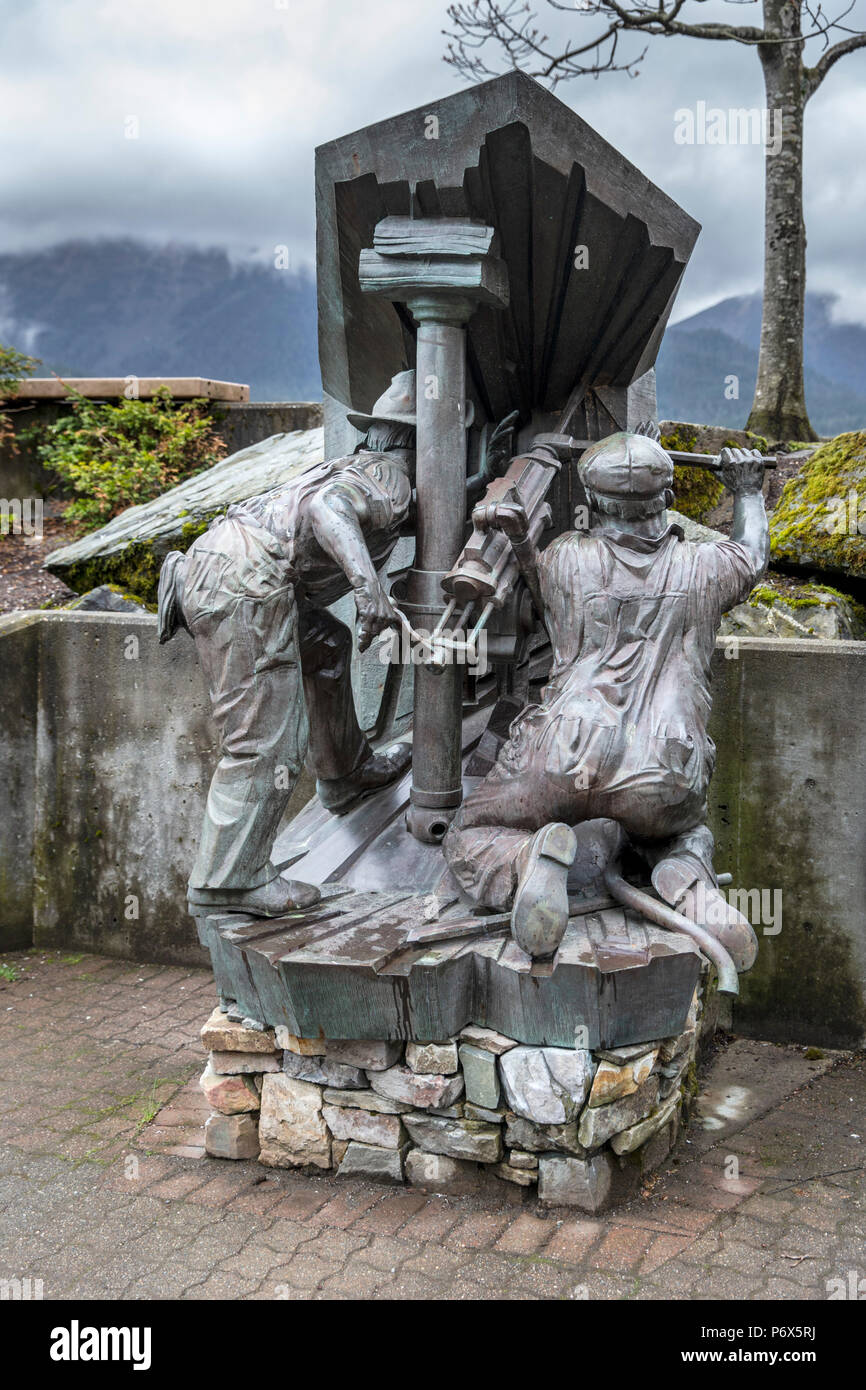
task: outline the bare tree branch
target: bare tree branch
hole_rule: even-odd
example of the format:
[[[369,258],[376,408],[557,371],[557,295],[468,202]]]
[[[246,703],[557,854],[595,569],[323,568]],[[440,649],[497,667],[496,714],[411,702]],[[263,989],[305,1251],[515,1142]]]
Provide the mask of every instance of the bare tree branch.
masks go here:
[[[843,22],[856,2],[852,0],[832,19],[825,14],[822,0],[802,0],[801,11],[811,27],[789,35],[773,34],[760,27],[717,22],[687,23],[679,17],[688,0],[579,0],[576,10],[574,0],[546,0],[554,11],[604,20],[604,29],[582,44],[572,43],[560,48],[536,26],[536,14],[525,0],[467,0],[449,5],[447,13],[453,29],[444,31],[449,40],[446,61],[471,80],[493,76],[498,69],[488,64],[482,52],[490,42],[498,46],[509,67],[521,69],[553,86],[561,81],[584,75],[598,76],[603,72],[624,71],[635,77],[646,52],[646,48],[633,58],[619,58],[618,41],[622,33],[633,32],[649,37],[684,37],[733,42],[755,47],[789,44],[801,46],[813,38],[823,38],[826,48],[831,32],[849,32],[852,37],[826,50],[819,64],[806,72],[817,76],[808,79],[808,95],[816,89],[831,64],[863,44],[864,36],[846,29]],[[753,0],[726,0],[730,4],[751,4]],[[695,6],[709,0],[691,0]]]
[[[866,46],[866,33],[858,33],[835,44],[826,51],[814,67],[804,69],[804,78],[807,100],[811,97],[821,84],[832,66],[844,56]]]

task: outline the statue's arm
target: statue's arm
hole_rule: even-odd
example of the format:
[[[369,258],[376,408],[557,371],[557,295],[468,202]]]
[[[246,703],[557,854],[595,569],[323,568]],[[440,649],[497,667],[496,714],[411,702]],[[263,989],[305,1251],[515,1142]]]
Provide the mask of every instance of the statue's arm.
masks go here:
[[[764,464],[760,452],[726,448],[719,455],[718,476],[734,497],[733,524],[731,538],[746,550],[752,561],[757,579],[763,574],[769,561],[769,527],[762,491]]]
[[[530,525],[526,512],[520,503],[505,502],[496,506],[492,524],[494,528],[501,531],[509,538],[520,572],[540,616],[544,615],[544,608],[538,564],[539,551],[530,534]]]
[[[364,537],[363,525],[370,520],[367,504],[360,490],[333,482],[314,494],[306,503],[307,517],[314,537],[321,549],[342,569],[354,590],[358,619],[359,649],[365,650],[377,634],[398,621],[397,615],[382,587]]]

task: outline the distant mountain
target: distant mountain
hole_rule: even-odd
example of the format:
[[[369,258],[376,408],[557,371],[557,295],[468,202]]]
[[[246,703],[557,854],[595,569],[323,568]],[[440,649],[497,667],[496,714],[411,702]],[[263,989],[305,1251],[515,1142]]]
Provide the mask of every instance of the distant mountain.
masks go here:
[[[40,372],[73,375],[181,375],[206,376],[249,383],[253,400],[319,399],[322,391],[317,357],[315,281],[310,274],[279,271],[261,263],[234,264],[223,250],[174,245],[156,246],[127,238],[97,241],[72,241],[39,251],[0,255],[0,340],[41,357]],[[756,294],[727,299],[667,330],[657,364],[660,417],[742,427],[748,415],[756,378],[762,299]],[[833,297],[809,294],[806,309],[806,381],[808,406],[815,429],[826,435],[866,425],[866,327],[832,323]],[[725,378],[739,377],[739,399],[725,399]]]
[[[749,413],[756,380],[761,321],[761,295],[755,294],[727,299],[667,330],[657,362],[657,380],[660,418],[712,423],[742,428]],[[805,353],[806,400],[813,427],[821,434],[834,434],[866,425],[866,327],[854,324],[839,324],[832,322],[833,296],[806,294]],[[739,379],[739,399],[725,398],[726,378],[734,375]]]
[[[0,255],[0,340],[42,358],[41,374],[90,376],[161,375],[210,377],[250,384],[252,400],[318,399],[322,395],[317,355],[315,280],[308,274],[278,270],[258,264],[234,265],[223,250],[145,244],[130,238],[99,241],[71,241],[40,251]]]

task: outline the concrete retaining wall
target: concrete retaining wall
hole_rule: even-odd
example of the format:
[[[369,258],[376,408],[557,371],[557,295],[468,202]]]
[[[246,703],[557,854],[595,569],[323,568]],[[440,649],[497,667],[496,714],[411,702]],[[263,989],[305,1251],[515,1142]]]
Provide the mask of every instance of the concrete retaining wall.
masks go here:
[[[781,922],[756,924],[760,945],[757,965],[741,981],[741,997],[734,1010],[735,1030],[755,1037],[829,1045],[857,1045],[866,1037],[866,642],[820,642],[741,638],[730,661],[719,646],[714,665],[714,711],[710,729],[718,747],[717,770],[711,786],[711,822],[717,839],[716,868],[732,871],[736,888],[766,893],[761,915],[773,914],[773,892],[781,893]]]
[[[96,950],[132,958],[188,962],[202,959],[185,906],[185,884],[216,746],[194,649],[183,633],[161,649],[156,643],[155,618],[115,614],[44,613],[0,619],[0,948],[37,945]],[[758,908],[759,959],[734,1010],[734,1028],[747,1035],[822,1045],[856,1045],[866,1038],[866,711],[866,643],[740,639],[730,660],[720,645],[715,662],[715,706],[711,728],[719,753],[709,812],[718,843],[716,866],[734,873],[734,888],[751,891]],[[312,792],[307,779],[294,796],[296,807]]]

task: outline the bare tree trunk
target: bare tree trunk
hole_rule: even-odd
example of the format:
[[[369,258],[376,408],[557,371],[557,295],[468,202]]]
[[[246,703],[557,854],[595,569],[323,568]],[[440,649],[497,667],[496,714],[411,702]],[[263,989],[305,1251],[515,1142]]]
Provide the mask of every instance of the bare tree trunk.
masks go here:
[[[760,44],[759,53],[764,73],[770,133],[781,120],[782,142],[777,154],[769,138],[765,158],[765,250],[762,328],[756,390],[747,428],[774,441],[817,439],[806,413],[803,362],[806,234],[803,216],[803,130],[806,96],[800,36],[800,7],[797,0],[764,0],[765,32],[790,41]]]

